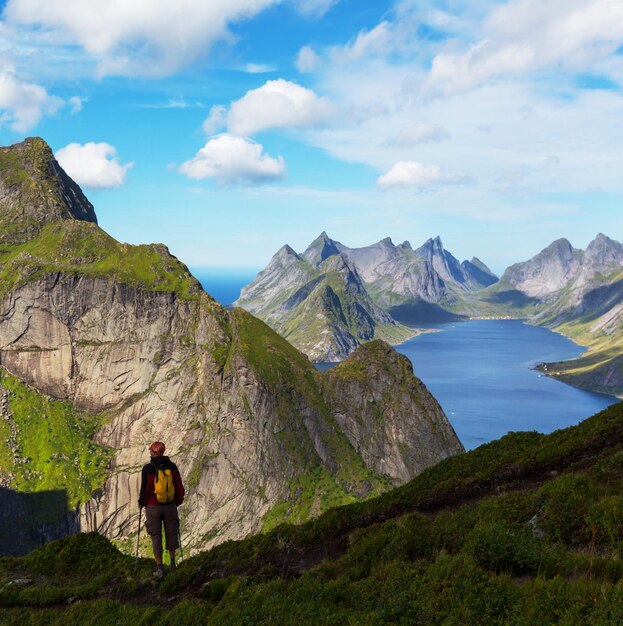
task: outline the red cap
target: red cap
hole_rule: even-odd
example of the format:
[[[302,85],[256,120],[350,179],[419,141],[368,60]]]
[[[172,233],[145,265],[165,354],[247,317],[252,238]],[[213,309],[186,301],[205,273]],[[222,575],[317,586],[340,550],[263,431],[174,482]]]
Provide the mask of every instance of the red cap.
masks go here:
[[[165,444],[161,442],[157,441],[151,444],[149,448],[151,455],[156,457],[163,456],[163,455],[165,451]]]

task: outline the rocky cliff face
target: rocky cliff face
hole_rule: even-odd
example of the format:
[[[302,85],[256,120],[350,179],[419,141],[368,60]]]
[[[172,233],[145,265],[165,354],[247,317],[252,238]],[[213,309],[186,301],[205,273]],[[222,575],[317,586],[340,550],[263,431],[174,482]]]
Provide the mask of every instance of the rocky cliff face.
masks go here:
[[[410,361],[379,340],[366,344],[347,359],[329,370],[322,380],[325,395],[338,423],[352,445],[362,456],[367,466],[384,475],[392,476],[396,485],[433,464],[438,456],[448,456],[461,452],[462,448],[437,401],[429,394],[421,381],[414,377]],[[407,443],[414,439],[422,441],[424,453],[414,455]],[[386,394],[388,383],[401,392],[392,394]],[[418,415],[415,419],[406,421],[401,418],[403,414]]]
[[[522,292],[531,297],[544,298],[559,291],[575,278],[582,268],[582,251],[573,248],[567,239],[559,239],[551,244],[530,260],[522,263],[515,264],[507,269],[500,280],[501,285],[507,285]]]
[[[146,447],[154,439],[165,440],[169,452],[181,468],[189,492],[182,510],[184,545],[200,548],[260,530],[268,519],[290,519],[288,504],[305,494],[309,500],[296,519],[320,512],[332,504],[378,492],[436,460],[429,450],[443,416],[421,409],[433,401],[412,377],[406,388],[404,368],[392,373],[391,350],[371,354],[370,373],[385,368],[388,373],[376,384],[369,411],[383,398],[395,397],[394,421],[429,423],[432,435],[419,441],[421,433],[407,428],[399,437],[400,444],[376,447],[373,458],[356,450],[340,421],[342,414],[366,422],[370,414],[358,415],[358,403],[341,398],[338,417],[335,396],[306,358],[263,323],[239,308],[229,312],[212,300],[164,246],[129,246],[116,242],[96,226],[69,211],[73,198],[64,194],[59,200],[67,209],[33,230],[34,238],[5,247],[0,258],[0,365],[38,392],[98,418],[93,445],[85,428],[76,428],[72,437],[83,437],[86,459],[66,459],[67,464],[87,462],[76,483],[80,484],[96,445],[111,452],[101,487],[80,508],[77,522],[82,530],[94,529],[119,540],[136,531],[139,470],[147,460]],[[26,211],[29,225],[56,200],[53,192]],[[448,440],[445,426],[439,459],[462,449],[458,440]],[[302,261],[293,251],[283,249],[278,262],[296,267]],[[27,444],[29,422],[26,416],[17,446]],[[35,169],[35,180],[42,170],[55,171],[59,164],[47,162]],[[36,460],[47,468],[54,466],[54,458]],[[29,182],[32,173],[26,168],[18,175]],[[57,437],[50,419],[48,438]],[[0,466],[10,456],[0,453]],[[58,489],[66,488],[60,473]],[[398,450],[401,459],[388,458]],[[57,475],[46,470],[49,481]]]

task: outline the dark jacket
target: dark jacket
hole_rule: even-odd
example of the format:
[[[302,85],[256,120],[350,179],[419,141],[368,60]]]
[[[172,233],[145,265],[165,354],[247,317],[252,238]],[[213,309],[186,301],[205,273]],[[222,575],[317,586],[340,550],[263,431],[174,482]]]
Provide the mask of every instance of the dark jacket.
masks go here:
[[[185,493],[180,474],[176,465],[166,456],[160,457],[153,457],[150,462],[142,468],[141,486],[138,501],[139,507],[143,507],[147,505],[160,505],[155,494],[155,479],[158,468],[167,469],[171,469],[175,493],[174,502],[178,507],[183,502]]]

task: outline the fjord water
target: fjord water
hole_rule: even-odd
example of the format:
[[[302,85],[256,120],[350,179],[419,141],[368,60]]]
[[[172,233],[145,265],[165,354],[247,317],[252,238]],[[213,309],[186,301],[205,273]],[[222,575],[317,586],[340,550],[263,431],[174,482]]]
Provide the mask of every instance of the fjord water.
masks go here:
[[[532,369],[537,363],[578,357],[585,350],[563,336],[541,327],[535,327],[516,320],[473,320],[427,326],[431,332],[420,335],[395,348],[412,360],[415,373],[427,386],[443,407],[464,446],[469,449],[498,438],[510,431],[533,430],[545,433],[577,423],[617,401],[614,397],[580,390],[547,377]],[[229,305],[239,297],[241,288],[255,278],[256,270],[205,268],[192,270],[204,289],[222,304]],[[318,364],[319,369],[326,369],[335,364]]]
[[[412,361],[414,372],[426,385],[443,407],[459,438],[468,450],[502,436],[510,431],[533,430],[544,433],[575,424],[619,400],[614,397],[580,390],[545,376],[531,368],[540,362],[557,361],[578,357],[585,350],[563,336],[541,327],[531,326],[519,320],[475,320],[463,322],[434,325],[428,327],[432,332],[420,335],[397,347],[398,351],[404,354]]]

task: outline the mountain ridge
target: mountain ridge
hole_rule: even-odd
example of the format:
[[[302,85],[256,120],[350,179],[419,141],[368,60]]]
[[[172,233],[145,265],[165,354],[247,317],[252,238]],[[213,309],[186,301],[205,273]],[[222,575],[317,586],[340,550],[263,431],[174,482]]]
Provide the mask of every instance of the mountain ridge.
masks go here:
[[[445,312],[449,319],[460,319],[461,299],[468,294],[491,284],[498,279],[480,260],[477,266],[467,261],[460,263],[444,249],[440,237],[430,239],[415,251],[407,240],[396,247],[389,237],[364,248],[351,248],[333,240],[323,231],[300,256],[287,246],[298,261],[306,260],[310,266],[305,269],[293,262],[288,268],[279,260],[280,250],[253,282],[243,288],[236,304],[259,316],[315,361],[334,361],[344,359],[363,341],[379,337],[397,344],[420,332],[403,326],[408,316],[400,317],[403,310],[420,311],[421,321],[437,308],[441,310],[446,305],[455,307]],[[321,279],[317,274],[331,259],[339,259],[356,278],[359,305],[363,307],[372,322],[365,324],[344,322],[343,309],[354,305],[335,291],[327,296],[333,305],[319,304],[309,300],[304,311],[294,318],[283,309],[283,297],[291,297],[292,290],[307,299]],[[326,321],[320,330],[315,316],[322,316]]]

